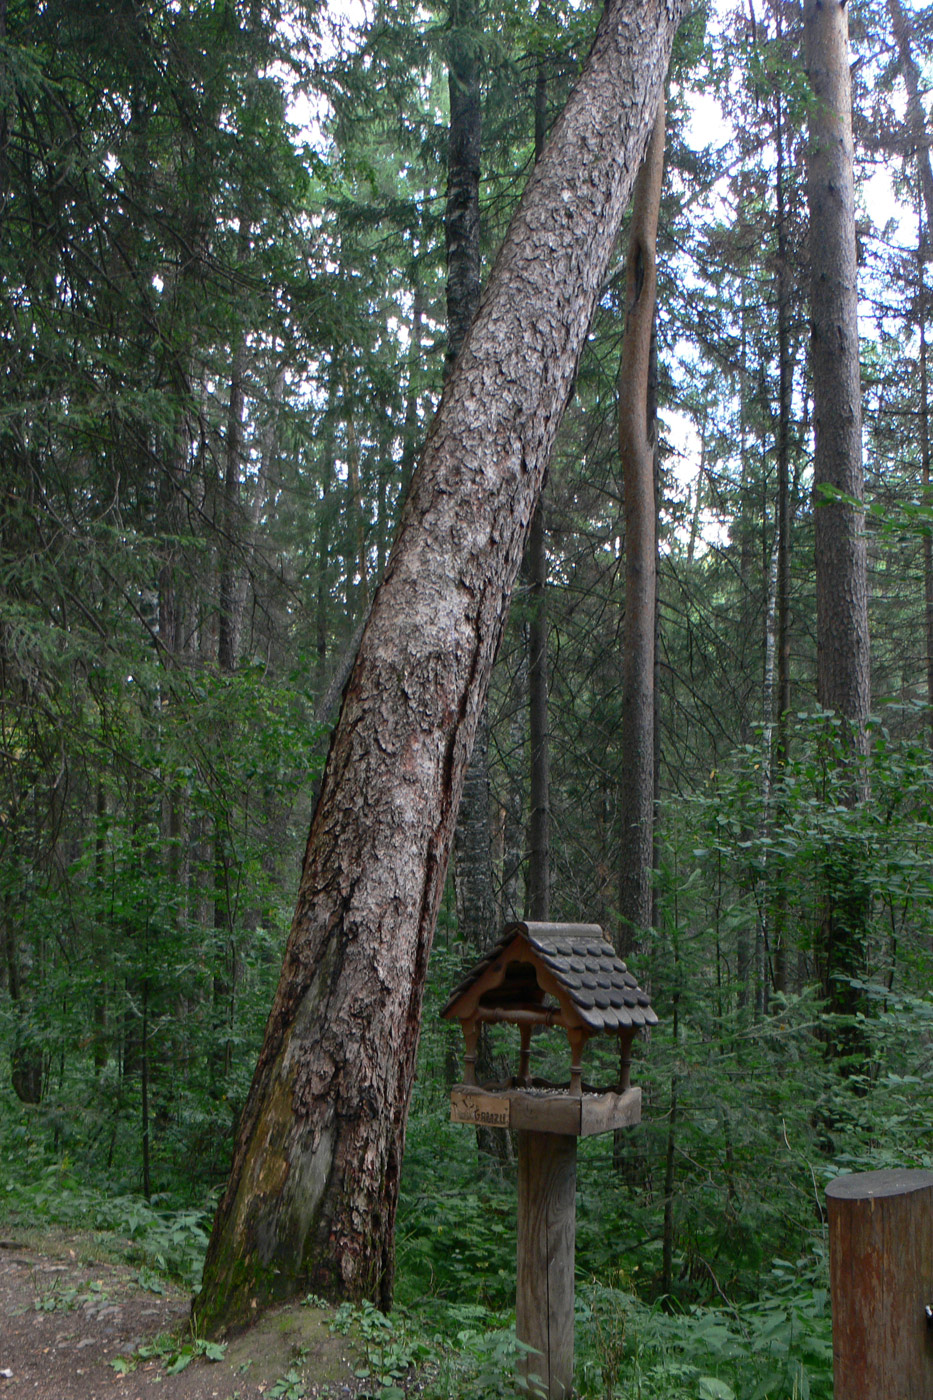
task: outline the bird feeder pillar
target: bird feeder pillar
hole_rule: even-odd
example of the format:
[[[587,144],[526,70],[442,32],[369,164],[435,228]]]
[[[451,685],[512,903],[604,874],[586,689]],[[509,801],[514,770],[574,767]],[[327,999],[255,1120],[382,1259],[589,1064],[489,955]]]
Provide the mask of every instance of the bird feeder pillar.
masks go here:
[[[516,1332],[524,1350],[518,1366],[522,1394],[565,1400],[573,1392],[575,1203],[577,1137],[617,1130],[640,1121],[641,1091],[629,1081],[630,1048],[636,1030],[658,1022],[648,998],[607,941],[600,926],[523,923],[508,925],[502,938],[450,996],[442,1015],[461,1022],[465,1040],[464,1081],[451,1090],[451,1118],[458,1123],[504,1126],[516,1131],[518,1142],[517,1261]],[[513,1024],[521,1035],[518,1075],[504,1083],[478,1085],[475,1074],[476,1039],[480,1023]],[[556,1084],[532,1077],[530,1063],[532,1033],[556,1027],[565,1031],[571,1054],[569,1083]],[[583,1082],[583,1053],[590,1036],[604,1031],[620,1035],[620,1075],[618,1085],[598,1090]]]
[[[528,1393],[556,1400],[571,1395],[574,1361],[574,1298],[575,1208],[577,1137],[569,1135],[522,1130],[518,1132],[518,1170],[516,1336],[530,1349],[519,1358],[519,1370]]]

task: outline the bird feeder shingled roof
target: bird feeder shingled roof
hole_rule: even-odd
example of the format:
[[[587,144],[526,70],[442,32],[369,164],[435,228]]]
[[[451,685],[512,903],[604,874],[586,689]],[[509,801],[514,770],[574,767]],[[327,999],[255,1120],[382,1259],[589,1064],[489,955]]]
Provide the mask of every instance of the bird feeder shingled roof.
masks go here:
[[[551,1013],[550,1024],[584,1027],[587,1032],[618,1032],[658,1023],[649,1000],[598,925],[520,922],[507,925],[501,938],[473,968],[448,999],[441,1015],[450,1019],[470,1019],[482,1010],[486,1019],[521,1021],[521,1011],[536,1010],[543,1012],[548,994],[559,1004]]]

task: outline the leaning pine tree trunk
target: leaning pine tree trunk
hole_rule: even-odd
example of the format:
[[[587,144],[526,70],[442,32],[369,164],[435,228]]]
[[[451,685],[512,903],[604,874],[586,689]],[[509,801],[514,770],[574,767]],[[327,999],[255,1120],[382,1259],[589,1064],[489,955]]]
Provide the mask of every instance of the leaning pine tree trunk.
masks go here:
[[[531,515],[637,169],[653,122],[682,0],[609,0],[584,72],[530,180],[444,394],[411,487],[384,580],[375,597],[334,736],[308,843],[295,914],[279,985],[236,1143],[230,1177],[216,1216],[195,1313],[204,1333],[245,1324],[265,1305],[311,1289],[334,1296],[391,1300],[396,1205],[427,961],[443,887],[462,781]]]

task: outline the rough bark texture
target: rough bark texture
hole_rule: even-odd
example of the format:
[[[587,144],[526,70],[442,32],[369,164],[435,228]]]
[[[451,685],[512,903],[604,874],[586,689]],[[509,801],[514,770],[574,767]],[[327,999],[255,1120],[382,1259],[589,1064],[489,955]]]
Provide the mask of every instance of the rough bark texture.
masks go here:
[[[195,1315],[203,1333],[244,1324],[266,1303],[311,1289],[332,1295],[391,1299],[396,1203],[427,960],[442,892],[462,781],[532,512],[625,208],[653,121],[683,0],[617,0],[603,15],[586,69],[536,166],[434,420],[347,688],[310,834],[282,974],[236,1144],[229,1182],[215,1220]]]
[[[849,756],[849,775],[839,799],[854,807],[863,795],[862,777],[869,698],[869,648],[866,553],[863,512],[857,504],[863,497],[860,373],[857,315],[856,256],[851,102],[846,9],[835,0],[806,0],[804,15],[807,68],[812,89],[808,157],[808,191],[810,219],[812,355],[814,408],[814,481],[818,667],[818,700],[842,720],[842,743]],[[858,1010],[858,995],[852,983],[862,972],[868,910],[867,890],[860,873],[857,843],[841,843],[826,853],[824,904],[818,952],[823,989],[830,1010],[848,1015]],[[851,1033],[843,1029],[838,1048],[858,1051]]]
[[[620,859],[620,935],[623,951],[629,951],[651,922],[654,812],[654,663],[657,533],[657,515],[654,482],[655,417],[649,398],[652,335],[656,295],[656,237],[664,161],[665,117],[663,99],[636,186],[626,274],[626,323],[619,383],[619,438],[625,513],[626,588],[623,650],[622,753]]]

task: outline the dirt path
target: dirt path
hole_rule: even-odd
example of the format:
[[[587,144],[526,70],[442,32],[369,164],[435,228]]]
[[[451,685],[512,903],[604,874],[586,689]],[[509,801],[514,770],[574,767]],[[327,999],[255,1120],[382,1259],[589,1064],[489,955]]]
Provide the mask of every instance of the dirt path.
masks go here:
[[[233,1339],[217,1362],[194,1354],[184,1368],[173,1372],[196,1347],[187,1332],[189,1300],[186,1294],[127,1264],[94,1261],[88,1254],[89,1237],[60,1235],[41,1242],[18,1240],[15,1233],[0,1242],[0,1400],[140,1400],[157,1395],[163,1400],[289,1400],[319,1396],[337,1400],[360,1395],[364,1384],[354,1378],[350,1343],[329,1331],[330,1314],[304,1306],[272,1312],[241,1338]]]

